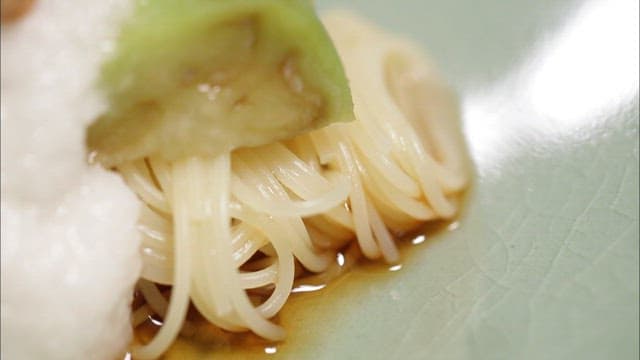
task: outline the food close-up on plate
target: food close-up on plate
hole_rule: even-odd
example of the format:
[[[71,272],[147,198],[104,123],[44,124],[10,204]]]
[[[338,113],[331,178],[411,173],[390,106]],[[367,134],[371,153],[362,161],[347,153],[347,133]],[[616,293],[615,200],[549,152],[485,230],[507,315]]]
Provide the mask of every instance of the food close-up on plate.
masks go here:
[[[634,0],[455,1],[311,0],[2,0],[1,51],[1,359],[616,359],[638,359],[639,355],[639,50],[639,3]]]

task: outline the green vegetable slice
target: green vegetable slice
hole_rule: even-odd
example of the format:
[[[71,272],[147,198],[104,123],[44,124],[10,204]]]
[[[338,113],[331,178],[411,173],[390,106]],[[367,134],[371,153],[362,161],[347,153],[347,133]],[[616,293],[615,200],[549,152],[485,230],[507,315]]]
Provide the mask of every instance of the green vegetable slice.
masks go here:
[[[125,25],[118,40],[114,55],[104,66],[100,84],[109,101],[108,110],[88,128],[87,144],[95,159],[108,166],[148,156],[160,157],[170,161],[190,156],[215,156],[239,147],[260,145],[291,137],[306,131],[353,118],[351,96],[342,66],[332,43],[308,0],[149,0],[139,2],[135,13]]]

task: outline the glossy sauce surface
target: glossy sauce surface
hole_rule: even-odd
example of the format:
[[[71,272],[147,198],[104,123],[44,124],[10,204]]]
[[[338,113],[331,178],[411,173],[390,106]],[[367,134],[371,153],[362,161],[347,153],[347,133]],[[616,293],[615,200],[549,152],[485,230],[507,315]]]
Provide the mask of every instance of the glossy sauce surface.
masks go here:
[[[283,310],[273,319],[287,330],[287,338],[284,342],[274,343],[263,339],[250,332],[242,333],[232,333],[221,330],[203,320],[194,309],[190,309],[189,319],[193,326],[182,334],[162,359],[201,359],[213,357],[228,359],[241,359],[288,358],[307,355],[310,348],[322,346],[323,333],[330,332],[343,311],[349,311],[347,300],[355,295],[364,297],[371,293],[372,287],[380,286],[398,279],[402,272],[411,271],[410,266],[415,252],[427,251],[431,243],[446,238],[447,233],[456,230],[460,224],[458,220],[450,222],[437,222],[429,224],[398,242],[402,256],[402,263],[391,265],[376,261],[369,261],[360,257],[357,251],[346,249],[336,255],[336,273],[329,282],[312,278],[298,280]],[[136,329],[135,337],[143,341],[149,341],[158,329],[161,323],[149,321]]]

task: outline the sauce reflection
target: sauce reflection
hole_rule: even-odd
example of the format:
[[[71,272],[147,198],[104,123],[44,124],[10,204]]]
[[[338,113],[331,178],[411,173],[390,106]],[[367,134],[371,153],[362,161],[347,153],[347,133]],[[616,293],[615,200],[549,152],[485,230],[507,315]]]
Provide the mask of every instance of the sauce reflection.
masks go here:
[[[340,293],[336,288],[335,283],[352,288],[362,288],[363,297],[367,294],[366,288],[377,282],[393,281],[394,273],[402,269],[402,263],[391,266],[379,262],[369,261],[363,258],[357,246],[353,244],[337,254],[334,264],[324,273],[303,275],[295,282],[292,294],[284,308],[276,317],[275,321],[281,324],[289,331],[287,341],[280,343],[269,342],[251,333],[233,333],[222,330],[212,325],[200,316],[195,308],[191,307],[187,316],[188,324],[183,330],[178,339],[162,359],[197,359],[215,356],[227,359],[262,359],[266,357],[287,358],[296,357],[308,343],[308,335],[304,332],[316,332],[331,331],[322,320],[325,314],[317,311],[321,304],[331,303],[335,312],[340,310]],[[404,258],[411,256],[412,250],[424,251],[423,247],[428,245],[429,239],[442,232],[448,232],[456,230],[455,222],[437,222],[432,224],[428,224],[421,230],[407,235],[403,241],[399,241],[398,245]],[[149,318],[145,323],[135,329],[135,341],[144,343],[150,341],[161,326],[161,321],[155,318]],[[370,274],[367,283],[351,277],[350,271],[355,268],[357,272]],[[301,331],[301,324],[313,324],[313,329],[305,328]],[[399,294],[391,293],[391,298],[397,300]]]

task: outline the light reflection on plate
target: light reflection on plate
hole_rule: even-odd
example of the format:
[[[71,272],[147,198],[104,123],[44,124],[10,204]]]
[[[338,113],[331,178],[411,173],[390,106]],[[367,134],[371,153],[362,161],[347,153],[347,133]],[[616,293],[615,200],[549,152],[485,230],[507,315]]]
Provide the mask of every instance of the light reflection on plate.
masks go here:
[[[593,129],[612,119],[608,116],[638,97],[638,36],[638,2],[625,0],[603,1],[594,0],[581,3],[556,33],[535,44],[516,68],[505,74],[502,80],[483,89],[476,89],[464,97],[466,128],[473,154],[480,169],[483,173],[499,166],[501,158],[514,156],[517,151],[527,151],[533,145],[541,147],[560,141],[567,135],[581,140],[601,134]],[[511,148],[506,153],[505,147]]]

